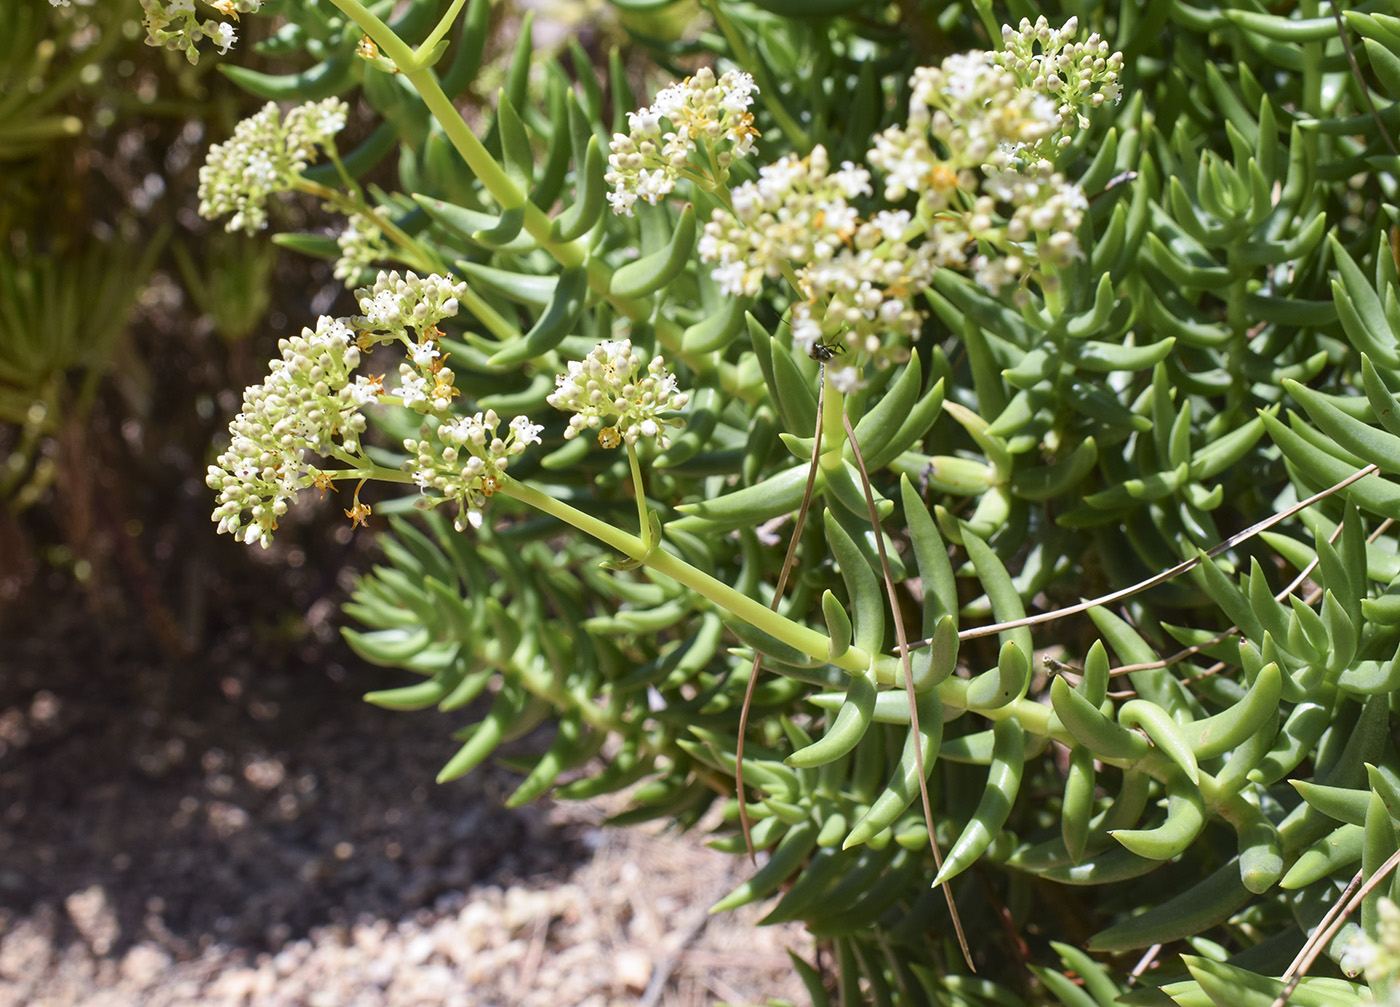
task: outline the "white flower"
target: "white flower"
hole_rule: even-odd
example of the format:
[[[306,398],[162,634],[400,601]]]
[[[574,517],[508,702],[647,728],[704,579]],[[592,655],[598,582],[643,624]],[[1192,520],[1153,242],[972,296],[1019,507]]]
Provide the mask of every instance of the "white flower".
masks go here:
[[[359,350],[347,340],[348,329],[343,319],[322,317],[315,328],[280,342],[281,359],[272,361],[266,381],[245,389],[242,409],[230,424],[230,444],[207,472],[206,484],[220,494],[212,517],[221,533],[231,534],[245,542],[268,544],[279,520],[300,491],[325,475],[308,461],[308,455],[358,454],[366,422],[359,409],[373,399],[374,382],[351,381],[351,373],[359,360]]]
[[[403,466],[423,494],[416,505],[422,509],[431,509],[443,503],[455,503],[457,510],[454,525],[458,531],[481,526],[487,501],[501,489],[511,459],[524,451],[527,445],[540,442],[539,433],[543,428],[530,422],[526,416],[517,416],[510,422],[505,438],[497,436],[500,419],[493,409],[440,424],[435,431],[425,425],[420,439],[406,439],[403,444],[411,457]]]
[[[424,368],[432,366],[433,361],[440,356],[440,351],[435,345],[428,343],[419,343],[412,348],[411,355],[413,362],[418,368]]]
[[[200,215],[210,220],[229,212],[233,214],[225,230],[243,230],[251,234],[267,226],[266,201],[271,194],[293,189],[299,177],[316,154],[316,148],[329,146],[335,133],[344,125],[347,105],[336,97],[305,105],[290,110],[284,121],[276,104],[269,102],[261,111],[239,123],[228,142],[212,145],[199,174]]]
[[[723,174],[734,156],[743,157],[751,150],[756,133],[748,109],[756,88],[750,75],[732,70],[716,79],[712,70],[704,67],[692,76],[657,93],[652,105],[627,114],[629,133],[615,135],[610,143],[609,170],[604,177],[613,190],[608,197],[614,213],[632,215],[637,197],[654,204],[671,192],[688,167],[690,156],[703,144],[710,148]],[[708,157],[697,162],[697,172],[707,175],[712,171]],[[718,147],[721,140],[728,144],[727,148]],[[725,179],[712,179],[716,185]]]
[[[345,229],[336,237],[340,255],[335,265],[333,276],[350,286],[359,283],[376,262],[388,258],[391,253],[381,226],[387,218],[387,211],[381,208],[368,213],[353,213],[349,215]]]
[[[678,381],[666,369],[662,356],[653,357],[643,373],[642,360],[628,339],[600,342],[583,361],[569,361],[567,373],[556,376],[556,391],[546,398],[549,404],[563,411],[574,413],[564,435],[566,439],[572,439],[585,429],[600,429],[599,440],[606,447],[615,447],[622,443],[633,444],[642,436],[655,437],[662,450],[670,444],[667,429],[684,425],[681,419],[660,414],[682,410],[690,396],[678,391]]]
[[[183,52],[191,64],[197,63],[199,58],[197,43],[206,38],[210,38],[221,53],[226,52],[236,39],[236,32],[232,24],[211,19],[199,21],[193,0],[141,0],[145,15],[143,20],[148,44]],[[264,0],[208,0],[208,5],[223,15],[237,19],[239,14],[256,12]],[[49,0],[55,6],[69,6],[69,0]]]
[[[399,394],[404,406],[410,407],[427,401],[427,380],[404,364],[401,368],[401,379]]]
[[[510,428],[515,436],[515,442],[523,449],[525,445],[542,443],[539,435],[544,429],[543,425],[532,424],[526,416],[518,416],[511,421]]]
[[[832,387],[843,394],[853,394],[864,386],[864,381],[858,368],[851,366],[831,369],[828,374]]]
[[[208,33],[220,53],[225,55],[236,40],[236,32],[232,25],[227,22],[219,22],[212,31]]]

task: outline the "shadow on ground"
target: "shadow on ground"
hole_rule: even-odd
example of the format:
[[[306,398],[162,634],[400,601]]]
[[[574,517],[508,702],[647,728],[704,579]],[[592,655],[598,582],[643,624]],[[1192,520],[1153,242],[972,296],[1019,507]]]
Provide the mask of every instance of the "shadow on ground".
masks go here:
[[[363,692],[400,683],[389,671],[362,667],[337,644],[273,660],[249,629],[232,629],[187,662],[153,661],[89,622],[75,593],[34,587],[0,614],[0,933],[27,917],[63,944],[80,937],[98,954],[118,953],[137,942],[157,945],[179,961],[216,944],[253,953],[277,948],[319,926],[348,924],[364,916],[397,921],[475,883],[563,871],[586,852],[572,833],[547,825],[539,811],[501,809],[512,782],[503,771],[484,769],[443,787],[432,778],[458,745],[449,736],[471,716],[388,712],[362,703]]]

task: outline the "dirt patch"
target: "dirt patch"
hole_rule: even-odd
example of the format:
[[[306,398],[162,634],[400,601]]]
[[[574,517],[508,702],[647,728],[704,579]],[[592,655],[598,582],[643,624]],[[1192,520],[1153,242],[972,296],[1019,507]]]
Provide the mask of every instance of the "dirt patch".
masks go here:
[[[358,664],[336,644],[278,649],[249,629],[228,629],[195,659],[173,665],[92,626],[74,594],[34,585],[0,620],[0,1005],[273,1005],[692,1004],[803,997],[782,950],[787,945],[810,955],[810,941],[794,928],[753,931],[759,911],[709,918],[706,908],[744,877],[738,860],[703,848],[703,834],[603,828],[600,805],[539,806],[511,812],[500,805],[518,778],[492,767],[440,788],[431,779],[457,746],[448,735],[469,716],[381,711],[360,701],[362,692],[395,684],[392,673]]]

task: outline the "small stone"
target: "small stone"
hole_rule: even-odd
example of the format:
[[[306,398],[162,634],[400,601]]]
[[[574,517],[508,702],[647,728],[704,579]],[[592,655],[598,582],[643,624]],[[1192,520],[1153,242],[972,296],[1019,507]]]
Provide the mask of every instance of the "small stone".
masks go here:
[[[409,942],[405,951],[405,959],[411,964],[417,966],[422,965],[427,962],[435,950],[436,942],[432,935],[424,933],[415,937]]]
[[[147,943],[140,943],[131,948],[121,961],[120,972],[124,980],[143,989],[154,986],[162,976],[171,968],[172,960],[165,952]]]
[[[650,979],[653,969],[652,957],[644,951],[634,948],[627,948],[618,953],[615,962],[615,976],[617,983],[629,990],[639,992],[645,989]]]
[[[105,956],[120,936],[120,925],[101,885],[95,885],[69,895],[63,903],[76,929],[96,956]]]
[[[12,980],[33,980],[46,971],[52,959],[57,917],[51,905],[42,902],[28,919],[22,919],[13,924],[0,942],[0,978]]]

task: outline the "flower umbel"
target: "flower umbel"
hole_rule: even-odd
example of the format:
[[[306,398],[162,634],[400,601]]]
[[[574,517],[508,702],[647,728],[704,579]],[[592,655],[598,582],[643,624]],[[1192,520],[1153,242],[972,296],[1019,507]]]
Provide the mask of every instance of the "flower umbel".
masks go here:
[[[220,493],[213,517],[220,533],[231,533],[249,545],[256,541],[266,548],[279,520],[301,489],[323,480],[322,470],[308,461],[308,454],[329,457],[358,454],[366,421],[360,410],[383,395],[382,385],[374,379],[350,377],[361,360],[356,336],[345,320],[322,316],[315,329],[305,328],[301,335],[280,341],[281,359],[273,361],[268,379],[245,390],[242,410],[230,424],[231,443],[209,470],[205,483]]]
[[[829,340],[879,355],[889,335],[901,336],[905,344],[918,333],[923,319],[911,301],[930,281],[934,267],[942,263],[936,245],[926,242],[912,248],[906,240],[912,218],[907,211],[883,211],[864,221],[851,203],[872,194],[869,172],[848,161],[833,171],[825,148],[818,145],[807,158],[786,157],[761,169],[759,181],[738,186],[732,193],[732,213],[716,210],[698,246],[702,261],[718,263],[711,275],[725,292],[738,296],[757,294],[764,279],[778,278],[786,265],[792,267],[805,300],[794,306],[791,323],[795,344],[806,353]],[[961,241],[952,248],[960,256]]]
[[[992,57],[997,64],[1013,72],[1024,85],[1057,101],[1060,123],[1058,146],[1066,146],[1076,128],[1087,128],[1089,124],[1084,108],[1098,108],[1106,101],[1121,99],[1119,77],[1123,64],[1122,54],[1112,52],[1108,43],[1095,32],[1083,42],[1077,42],[1078,20],[1073,16],[1058,30],[1051,29],[1046,18],[1041,15],[1034,24],[1023,18],[1017,28],[1002,26],[1003,49]]]
[[[232,24],[210,18],[202,21],[197,17],[193,0],[141,0],[145,13],[143,23],[147,31],[147,44],[183,52],[191,64],[197,64],[199,58],[198,43],[206,38],[210,39],[221,54],[226,53],[236,39],[236,32]],[[256,13],[265,0],[209,0],[208,5],[235,21],[241,13]],[[62,0],[62,5],[67,6],[67,0]]]
[[[451,370],[442,364],[437,324],[456,313],[465,286],[438,275],[423,276],[382,272],[372,286],[356,291],[363,314],[354,318],[321,318],[316,328],[280,342],[281,358],[272,362],[268,379],[245,390],[243,408],[230,424],[231,443],[210,468],[205,483],[220,493],[213,516],[220,531],[267,547],[278,522],[302,488],[315,485],[324,491],[337,476],[364,479],[373,466],[361,453],[360,435],[367,427],[361,410],[370,404],[395,402],[380,376],[353,375],[364,353],[377,345],[398,342],[411,357],[401,365],[400,402],[420,413],[444,414],[453,394]],[[514,425],[503,449],[508,454],[539,430]],[[370,513],[357,496],[347,515],[359,523]],[[350,467],[336,468],[312,463],[307,456],[339,461]],[[454,447],[449,434],[439,440]]]
[[[406,439],[403,444],[412,457],[404,463],[404,469],[424,493],[417,504],[422,509],[430,509],[444,502],[455,502],[458,510],[453,524],[458,531],[480,527],[486,502],[496,492],[512,458],[522,453],[529,444],[540,443],[541,426],[532,424],[526,416],[516,416],[510,423],[504,436],[498,435],[499,417],[493,409],[472,416],[438,424],[435,428],[425,422],[420,431],[420,439]]]
[[[375,263],[389,258],[391,252],[381,227],[387,217],[387,210],[378,208],[367,213],[357,212],[349,215],[345,228],[337,237],[337,244],[341,253],[334,267],[334,277],[349,286],[360,283]]]
[[[568,362],[568,373],[556,377],[556,391],[546,399],[554,408],[573,413],[564,434],[566,439],[572,439],[585,429],[599,429],[598,441],[604,448],[614,448],[623,443],[634,446],[641,437],[654,437],[662,450],[670,445],[668,429],[683,426],[682,418],[664,415],[682,409],[690,397],[679,391],[676,378],[666,371],[663,357],[655,356],[643,371],[642,357],[634,351],[630,339],[600,342],[584,360]]]
[[[345,126],[348,105],[334,96],[320,102],[303,104],[289,111],[283,120],[277,105],[270,101],[261,111],[239,123],[229,141],[212,146],[200,171],[199,214],[209,220],[230,212],[234,213],[224,229],[231,231],[241,229],[250,235],[267,226],[266,199],[273,193],[293,190],[301,173],[316,157],[316,147],[329,147],[334,136]]]
[[[711,69],[705,67],[692,76],[659,92],[653,105],[628,114],[629,134],[616,133],[610,144],[609,171],[604,178],[615,190],[607,196],[615,212],[630,215],[639,197],[654,205],[660,198],[674,190],[677,180],[684,175],[711,187],[722,184],[734,157],[744,157],[752,148],[757,132],[748,108],[757,89],[750,74],[728,70],[717,79]],[[708,161],[692,164],[691,155],[703,147]]]

